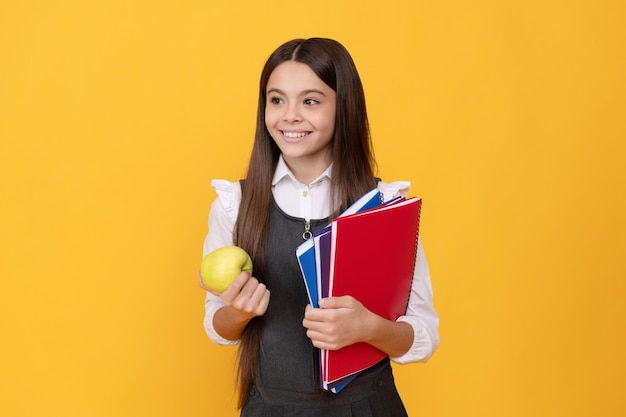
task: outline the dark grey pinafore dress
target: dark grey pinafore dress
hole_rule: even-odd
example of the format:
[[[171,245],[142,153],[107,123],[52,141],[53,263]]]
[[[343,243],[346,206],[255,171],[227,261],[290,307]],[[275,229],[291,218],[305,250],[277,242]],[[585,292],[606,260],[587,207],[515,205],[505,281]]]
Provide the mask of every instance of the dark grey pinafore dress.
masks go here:
[[[267,265],[266,282],[271,294],[271,300],[263,322],[261,333],[261,345],[259,350],[260,380],[251,389],[249,398],[241,413],[241,417],[352,417],[402,417],[407,415],[395,386],[389,359],[383,361],[361,375],[337,394],[321,390],[318,365],[319,353],[306,336],[306,330],[302,325],[305,307],[308,303],[306,291],[295,254],[295,248],[303,242],[304,220],[287,215],[273,202],[267,245]],[[311,220],[311,229],[315,231],[328,224],[328,219]]]

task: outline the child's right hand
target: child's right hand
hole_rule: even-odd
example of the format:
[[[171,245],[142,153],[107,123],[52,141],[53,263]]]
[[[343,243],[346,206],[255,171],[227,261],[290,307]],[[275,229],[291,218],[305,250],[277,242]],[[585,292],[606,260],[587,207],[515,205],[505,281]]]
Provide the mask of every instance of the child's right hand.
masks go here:
[[[267,310],[270,298],[270,293],[266,286],[253,277],[246,271],[243,271],[223,293],[217,293],[206,288],[203,284],[200,278],[199,283],[200,287],[221,298],[224,305],[216,311],[213,320],[213,325],[216,332],[225,339],[235,341],[240,339],[243,331],[250,320],[257,316],[263,315]]]
[[[226,306],[231,308],[243,316],[250,318],[263,315],[267,310],[270,298],[270,293],[264,284],[259,282],[256,278],[251,276],[247,271],[243,271],[235,280],[220,296]]]

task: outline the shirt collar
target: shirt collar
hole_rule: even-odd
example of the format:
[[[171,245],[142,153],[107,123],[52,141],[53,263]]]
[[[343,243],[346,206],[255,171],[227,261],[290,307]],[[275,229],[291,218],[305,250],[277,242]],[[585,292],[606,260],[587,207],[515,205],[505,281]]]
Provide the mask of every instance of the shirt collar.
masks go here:
[[[294,175],[287,165],[283,158],[282,154],[281,154],[278,161],[277,167],[276,167],[272,182],[272,186],[274,186],[278,183],[285,178],[289,178],[296,183],[299,184],[301,183],[296,179]],[[319,177],[314,180],[311,184],[313,184],[326,178],[331,179],[332,177],[332,168],[333,164],[331,163],[321,174]],[[311,185],[309,184],[305,184],[306,186]]]

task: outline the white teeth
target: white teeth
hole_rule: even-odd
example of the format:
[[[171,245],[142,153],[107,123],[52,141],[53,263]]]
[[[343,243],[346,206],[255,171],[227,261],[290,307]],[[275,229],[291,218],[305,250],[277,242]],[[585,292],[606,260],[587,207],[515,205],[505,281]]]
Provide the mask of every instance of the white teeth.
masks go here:
[[[305,136],[308,134],[305,132],[293,132],[283,131],[283,135],[289,138],[300,138]]]

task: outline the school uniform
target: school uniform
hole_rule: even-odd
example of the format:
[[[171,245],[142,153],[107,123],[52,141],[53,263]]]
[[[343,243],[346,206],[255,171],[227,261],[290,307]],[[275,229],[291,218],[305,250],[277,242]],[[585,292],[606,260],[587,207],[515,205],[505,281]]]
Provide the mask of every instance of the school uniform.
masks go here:
[[[328,224],[328,193],[332,166],[310,185],[298,184],[281,157],[273,182],[273,197],[267,241],[265,282],[271,293],[268,309],[262,320],[259,352],[260,379],[251,389],[248,401],[242,410],[242,417],[284,416],[339,417],[347,416],[396,417],[407,416],[395,386],[389,357],[360,375],[337,394],[320,389],[319,352],[312,344],[302,323],[308,298],[295,253],[295,248],[302,243],[306,223],[313,232]],[[417,269],[422,252],[418,251],[416,274],[406,315],[398,319],[412,325],[415,334],[413,345],[405,355],[391,360],[401,363],[427,360],[439,344],[438,317],[432,306],[432,291],[425,257]],[[232,244],[232,233],[242,192],[238,183],[230,183],[222,180],[213,182],[219,198],[214,202],[209,219],[209,234],[205,242],[205,254],[219,247]],[[207,292],[205,322],[206,333],[218,344],[234,344],[238,342],[225,340],[215,332],[212,323],[213,315],[223,305],[220,298]],[[386,200],[406,192],[408,182],[378,183]]]

